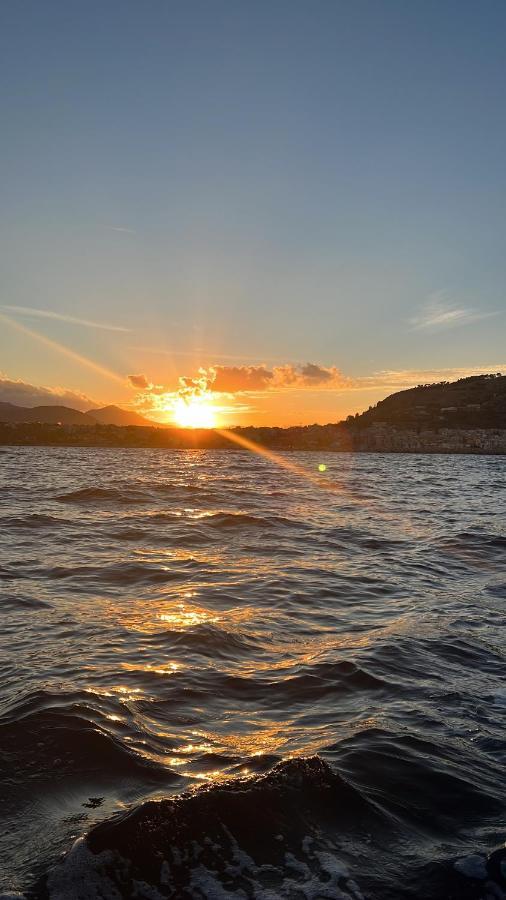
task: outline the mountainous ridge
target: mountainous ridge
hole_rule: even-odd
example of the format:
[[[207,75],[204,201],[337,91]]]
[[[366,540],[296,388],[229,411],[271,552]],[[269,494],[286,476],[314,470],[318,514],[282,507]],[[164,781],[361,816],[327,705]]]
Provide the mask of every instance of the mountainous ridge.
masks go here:
[[[34,407],[24,407],[6,402],[0,402],[0,421],[15,423],[33,423],[40,422],[45,424],[88,425],[98,424],[88,414],[72,408],[61,405],[42,405]]]
[[[61,405],[41,405],[33,407],[25,407],[6,402],[0,402],[0,422],[9,423],[32,423],[93,426],[102,425],[157,427],[165,427],[134,412],[112,405],[96,409],[91,409],[85,412]]]
[[[114,405],[110,405],[100,408],[93,408],[87,411],[85,415],[88,416],[100,424],[106,425],[127,426],[136,425],[142,427],[164,427],[162,423],[157,423],[133,411],[123,409]]]

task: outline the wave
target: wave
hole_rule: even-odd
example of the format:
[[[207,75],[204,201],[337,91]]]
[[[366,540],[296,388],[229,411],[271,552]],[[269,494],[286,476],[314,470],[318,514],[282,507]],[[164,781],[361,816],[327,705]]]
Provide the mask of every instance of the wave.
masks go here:
[[[281,526],[296,526],[300,528],[300,524],[284,517],[272,515],[270,516],[264,516],[242,513],[244,512],[232,512],[218,511],[198,519],[199,524],[219,529],[250,528],[273,528]]]
[[[0,565],[0,580],[13,580],[24,577],[17,567],[16,569]]]
[[[212,510],[193,515],[188,518],[182,516],[180,512],[173,512],[167,511],[150,513],[141,520],[146,523],[157,522],[165,522],[185,526],[193,529],[197,527],[207,527],[221,529],[231,529],[245,527],[259,528],[266,527],[287,526],[304,527],[305,523],[277,515],[268,516],[243,512],[239,510]]]
[[[335,663],[318,663],[311,666],[304,666],[303,670],[278,681],[270,683],[269,690],[275,693],[280,692],[286,696],[287,701],[292,703],[313,701],[350,692],[356,701],[358,691],[377,691],[385,688],[387,683],[351,661],[342,660]]]
[[[183,560],[178,559],[173,567],[131,563],[123,563],[110,565],[96,566],[89,565],[83,566],[56,566],[44,570],[44,577],[57,580],[69,579],[108,585],[161,584],[187,577],[189,571],[201,569],[201,565],[191,557]]]
[[[35,529],[48,527],[52,528],[69,524],[67,520],[49,515],[32,513],[22,516],[5,516],[0,519],[0,525],[8,529],[17,528]]]
[[[499,583],[501,584],[488,585],[486,588],[487,592],[494,596],[498,597],[501,599],[506,599],[506,583]]]
[[[478,562],[482,559],[490,561],[503,560],[506,556],[506,536],[495,533],[468,530],[461,532],[438,542],[438,549],[457,556],[461,555]]]
[[[330,822],[337,828],[351,815],[357,817],[367,812],[366,805],[356,790],[318,757],[283,761],[267,774],[213,785],[169,799],[144,803],[131,811],[111,818],[92,829],[84,841],[78,842],[62,864],[51,873],[48,883],[50,900],[87,897],[216,898],[287,898],[296,896],[312,900],[323,898],[358,900],[363,896],[349,864],[350,854],[321,836],[322,828],[328,831]]]
[[[69,503],[98,503],[102,502],[126,504],[146,502],[146,497],[141,493],[136,491],[113,488],[108,488],[88,487],[60,495],[54,498],[56,501]]]
[[[336,759],[341,771],[371,799],[376,800],[386,812],[400,817],[404,823],[410,820],[426,826],[430,823],[431,831],[451,831],[458,827],[466,816],[489,816],[491,820],[504,813],[503,776],[499,762],[495,764],[476,747],[465,750],[459,741],[446,740],[439,743],[420,735],[371,727],[326,748],[325,753]]]
[[[318,757],[284,760],[264,774],[213,783],[168,799],[149,801],[95,825],[84,839],[79,839],[65,859],[49,875],[47,886],[50,900],[97,900],[101,898],[149,898],[153,900],[229,900],[243,898],[254,900],[348,900],[416,898],[420,900],[448,900],[455,895],[464,900],[481,897],[484,880],[488,879],[491,897],[503,897],[505,852],[503,847],[490,854],[459,859],[438,857],[430,839],[419,858],[409,857],[411,871],[397,871],[391,860],[385,868],[385,851],[395,852],[395,844],[406,844],[406,829],[398,829],[377,803],[367,798],[352,782]],[[423,833],[417,833],[418,840],[423,842]]]
[[[41,690],[29,694],[11,705],[0,718],[0,755],[7,764],[11,763],[22,782],[28,772],[33,782],[35,772],[39,781],[54,778],[54,769],[56,765],[59,777],[77,772],[81,776],[97,772],[104,778],[115,778],[128,775],[159,780],[166,784],[175,778],[171,770],[159,765],[145,755],[140,755],[135,749],[135,734],[128,722],[122,722],[119,714],[125,711],[114,701],[86,691],[64,692]]]
[[[0,606],[0,611],[25,610],[48,609],[52,609],[53,605],[46,601],[35,597],[11,595],[2,595]]]

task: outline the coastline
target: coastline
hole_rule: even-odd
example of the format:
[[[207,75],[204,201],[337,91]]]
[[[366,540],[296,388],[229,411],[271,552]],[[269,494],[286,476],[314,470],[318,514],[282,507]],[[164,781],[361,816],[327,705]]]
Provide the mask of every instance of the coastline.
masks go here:
[[[451,428],[416,429],[377,424],[361,428],[340,424],[323,426],[317,425],[293,428],[236,428],[231,431],[260,447],[279,452],[330,452],[493,455],[506,455],[506,428],[471,429]],[[133,426],[103,426],[91,427],[20,423],[16,424],[0,424],[0,446],[35,446],[181,450],[196,449],[237,451],[241,449],[220,431],[202,429],[148,428]]]

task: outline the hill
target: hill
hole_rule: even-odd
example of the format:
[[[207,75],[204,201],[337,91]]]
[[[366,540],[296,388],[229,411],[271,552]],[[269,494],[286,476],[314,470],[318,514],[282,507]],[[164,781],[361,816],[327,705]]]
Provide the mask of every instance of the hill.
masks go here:
[[[34,423],[89,426],[104,425],[153,427],[157,424],[133,412],[125,410],[113,405],[102,408],[90,410],[84,413],[65,406],[52,406],[48,405],[32,407],[24,407],[5,402],[0,402],[0,422],[9,423]]]
[[[422,385],[392,394],[362,414],[348,417],[347,424],[360,428],[375,425],[395,426],[399,428],[506,428],[506,376],[490,374],[464,378],[454,382],[443,382]]]
[[[122,409],[114,405],[109,405],[102,408],[90,410],[85,414],[93,420],[93,423],[97,422],[104,425],[129,426],[148,426],[152,427],[158,424],[134,412]]]
[[[87,414],[65,406],[50,405],[38,406],[31,408],[18,406],[10,403],[0,402],[0,421],[11,423],[34,423],[55,424],[60,423],[64,425],[96,425],[96,421]]]

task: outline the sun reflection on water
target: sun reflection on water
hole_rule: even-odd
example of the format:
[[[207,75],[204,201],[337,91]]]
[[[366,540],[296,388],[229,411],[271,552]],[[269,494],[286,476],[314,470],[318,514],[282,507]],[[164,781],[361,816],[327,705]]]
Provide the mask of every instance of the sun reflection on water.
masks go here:
[[[210,611],[203,608],[191,607],[181,601],[175,609],[168,613],[163,613],[158,616],[160,621],[168,623],[173,630],[185,630],[190,627],[203,624],[212,624],[219,621],[219,616],[211,613]]]

